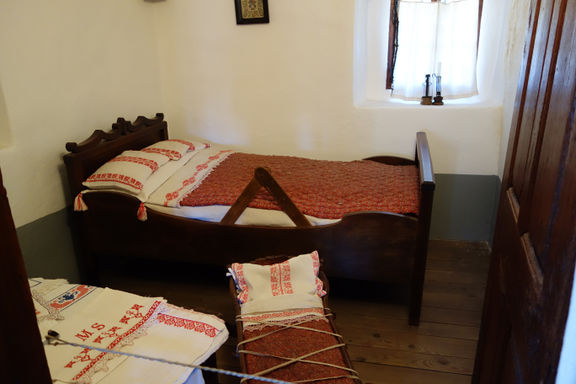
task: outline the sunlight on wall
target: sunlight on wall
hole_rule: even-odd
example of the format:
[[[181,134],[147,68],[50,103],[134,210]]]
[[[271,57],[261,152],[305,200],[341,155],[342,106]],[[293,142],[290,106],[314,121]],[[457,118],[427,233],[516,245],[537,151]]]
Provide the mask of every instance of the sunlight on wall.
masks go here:
[[[4,95],[1,83],[0,86],[0,149],[11,145],[12,139],[10,126]]]

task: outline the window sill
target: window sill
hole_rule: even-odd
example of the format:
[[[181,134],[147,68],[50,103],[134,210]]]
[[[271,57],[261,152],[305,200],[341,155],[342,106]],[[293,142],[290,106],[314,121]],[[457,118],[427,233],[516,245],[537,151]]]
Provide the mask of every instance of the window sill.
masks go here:
[[[445,108],[475,108],[498,107],[502,106],[502,100],[488,100],[480,96],[475,96],[467,98],[453,99],[443,99],[444,105],[421,105],[420,101],[412,100],[404,100],[387,96],[386,98],[379,100],[363,100],[359,102],[355,102],[355,107],[358,109],[384,109],[388,108],[427,109],[434,108],[438,109]]]

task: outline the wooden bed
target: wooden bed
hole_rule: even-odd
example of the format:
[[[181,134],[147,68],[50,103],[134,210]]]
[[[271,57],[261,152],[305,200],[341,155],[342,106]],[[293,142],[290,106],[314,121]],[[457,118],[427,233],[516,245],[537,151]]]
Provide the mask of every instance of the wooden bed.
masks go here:
[[[224,266],[233,262],[245,262],[260,257],[281,254],[298,254],[318,250],[324,261],[324,269],[328,277],[395,283],[408,283],[410,288],[409,321],[413,326],[419,323],[430,221],[435,183],[426,135],[420,131],[416,138],[415,160],[388,156],[374,157],[367,159],[397,166],[415,164],[419,168],[420,186],[419,217],[413,217],[385,212],[367,212],[347,215],[335,224],[316,226],[276,227],[241,225],[208,222],[169,215],[148,209],[148,221],[138,221],[135,216],[141,201],[131,196],[108,192],[84,194],[84,200],[89,208],[86,212],[74,212],[72,224],[81,270],[89,283],[97,283],[98,262],[102,256],[114,257],[119,255],[157,260],[188,261],[198,264],[214,264]],[[152,118],[139,117],[132,123],[120,117],[109,132],[98,130],[81,143],[66,143],[66,149],[70,152],[64,156],[71,196],[75,196],[84,189],[82,182],[103,164],[125,150],[137,150],[159,141],[168,139],[167,125],[161,113]]]
[[[322,298],[323,310],[330,327],[331,332],[338,334],[338,330],[334,321],[335,315],[330,308],[328,304],[329,286],[329,282],[321,267],[317,277],[321,279],[323,285],[323,289],[327,294]],[[241,314],[240,305],[238,301],[238,294],[236,285],[231,275],[229,281],[229,290],[233,305],[237,316]],[[275,256],[273,257],[266,257],[251,261],[251,263],[262,265],[268,265],[285,261],[291,257],[285,256]],[[242,344],[245,340],[245,331],[242,320],[237,318],[236,321],[237,341],[238,345]],[[339,349],[343,362],[342,366],[353,369],[353,365],[346,346]],[[246,373],[250,372],[247,362],[247,354],[238,352],[237,354],[239,358],[242,372]],[[279,340],[284,343],[284,347],[289,346],[292,341],[290,338],[281,338]],[[340,336],[334,337],[334,342],[345,344],[344,339]],[[358,378],[349,381],[355,384],[362,384],[362,381]],[[298,370],[298,367],[293,368]]]

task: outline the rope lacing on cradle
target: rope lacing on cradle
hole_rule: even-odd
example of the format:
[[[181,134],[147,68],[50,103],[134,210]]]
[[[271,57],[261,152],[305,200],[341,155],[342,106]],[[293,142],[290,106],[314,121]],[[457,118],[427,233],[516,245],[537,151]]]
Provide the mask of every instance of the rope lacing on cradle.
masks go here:
[[[216,368],[199,365],[183,363],[175,361],[158,358],[126,352],[97,347],[68,341],[61,338],[57,332],[50,330],[46,338],[47,342],[52,345],[67,345],[94,350],[101,352],[137,358],[168,364],[180,366],[188,368],[198,369],[205,371],[242,378],[242,380],[246,380],[250,379],[279,384],[292,384],[294,383],[281,380],[260,376],[257,374],[247,374]],[[70,381],[66,383],[74,384],[81,383],[78,381]]]
[[[352,375],[341,375],[337,376],[320,378],[292,381],[292,383],[307,383],[344,378],[360,380],[357,371],[351,368],[324,362],[311,360],[307,360],[306,358],[326,351],[338,348],[344,348],[346,344],[340,343],[302,355],[295,357],[284,357],[242,349],[237,349],[237,352],[249,355],[253,355],[261,357],[270,357],[286,361],[259,372],[254,373],[254,375],[264,375],[298,362],[319,365],[327,366],[347,371],[352,373]],[[245,344],[259,340],[265,337],[280,331],[288,329],[295,329],[304,330],[331,335],[342,341],[343,337],[336,333],[313,328],[300,326],[302,324],[316,319],[305,318],[305,320],[289,324],[280,321],[248,320],[246,322],[281,327],[271,331],[242,341],[238,343],[238,347]],[[254,314],[236,315],[236,322],[243,321],[243,316],[250,317]],[[323,319],[327,320],[327,316],[333,316],[333,313],[327,313],[322,317],[318,316],[318,320]],[[243,383],[249,378],[244,378],[239,382]]]

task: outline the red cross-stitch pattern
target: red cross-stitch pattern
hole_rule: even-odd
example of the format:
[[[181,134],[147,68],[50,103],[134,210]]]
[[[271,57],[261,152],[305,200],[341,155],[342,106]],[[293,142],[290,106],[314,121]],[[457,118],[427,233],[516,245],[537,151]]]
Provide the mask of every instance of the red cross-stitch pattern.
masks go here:
[[[91,349],[86,348],[81,351],[78,355],[74,356],[72,360],[65,365],[66,368],[72,368],[76,363],[83,362],[92,361],[95,359],[94,358],[90,356]]]
[[[238,287],[240,291],[239,296],[238,294],[238,299],[240,303],[245,303],[248,299],[249,293],[249,289],[247,284],[245,278],[243,267],[243,265],[235,262],[232,266],[236,276]]]
[[[130,336],[140,328],[144,324],[148,321],[151,316],[155,313],[158,308],[162,303],[161,301],[155,301],[146,314],[141,317],[140,321],[133,326],[128,331],[124,333],[119,336],[106,347],[108,349],[113,349],[119,344],[126,338]],[[95,364],[103,358],[107,353],[101,353],[95,358],[91,359],[91,362],[85,367],[76,375],[71,379],[74,381],[79,379],[91,369],[93,368]]]
[[[98,174],[94,174],[90,176],[87,180],[87,182],[114,182],[126,185],[139,190],[143,189],[143,184],[139,181],[129,176],[115,173],[100,173]]]
[[[95,343],[102,343],[103,340],[109,338],[114,338],[119,336],[119,335],[117,331],[122,329],[121,327],[117,327],[115,326],[102,333],[97,337],[94,340]]]
[[[285,262],[273,265],[270,266],[270,278],[272,294],[274,296],[284,295],[289,294],[293,294],[293,289],[292,284],[290,280],[291,277],[290,272],[290,266],[289,261],[285,261]]]
[[[146,166],[150,168],[153,172],[157,170],[159,166],[157,162],[156,161],[144,158],[132,156],[119,156],[110,160],[110,162],[126,162],[138,164]]]
[[[217,328],[214,327],[206,323],[183,318],[170,315],[166,314],[159,314],[157,318],[159,322],[167,325],[185,329],[193,331],[198,333],[202,333],[210,337],[215,337],[218,332]]]
[[[132,319],[137,318],[143,318],[143,314],[139,312],[141,311],[140,310],[143,306],[136,304],[134,304],[130,309],[126,311],[126,313],[119,322],[126,324]]]
[[[177,139],[171,139],[166,141],[177,142],[188,146],[190,151],[196,150],[195,149],[195,145],[191,142],[185,140]],[[209,147],[210,146],[206,143],[203,144],[207,147]]]
[[[169,159],[174,160],[178,160],[182,157],[181,156],[180,152],[173,150],[162,148],[145,148],[141,150],[144,152],[161,154],[167,156]]]
[[[61,310],[67,307],[79,299],[83,297],[89,293],[95,290],[95,287],[84,285],[78,285],[72,288],[71,288],[50,301],[49,306],[56,309]]]
[[[232,150],[223,150],[210,157],[203,163],[197,165],[194,173],[190,177],[183,181],[181,186],[179,189],[168,194],[165,197],[164,205],[168,206],[169,202],[178,198],[181,190],[193,183],[196,182],[196,179],[201,171],[205,170],[212,163],[216,161],[221,161],[223,157],[228,155]]]
[[[314,273],[316,277],[315,280],[317,296],[322,297],[327,294],[326,293],[323,289],[323,282],[318,276],[320,266],[320,262],[318,253],[317,251],[313,251],[310,255],[313,261],[313,265]]]
[[[364,211],[379,211],[418,215],[419,210],[419,174],[416,166],[393,166],[366,160],[346,162],[307,159],[287,156],[269,156],[239,153],[234,153],[220,163],[206,179],[194,190],[182,199],[181,206],[232,205],[252,178],[256,167],[266,167],[270,169],[274,178],[303,213],[320,218],[337,219],[348,213]],[[262,188],[249,205],[254,208],[271,209],[280,209],[273,197]]]

